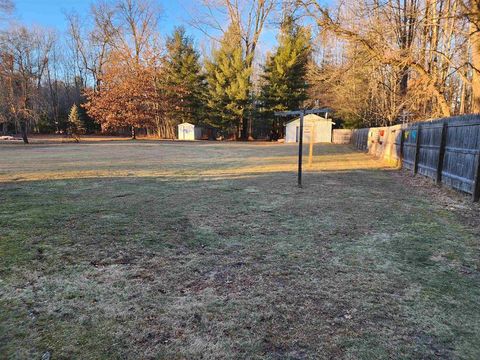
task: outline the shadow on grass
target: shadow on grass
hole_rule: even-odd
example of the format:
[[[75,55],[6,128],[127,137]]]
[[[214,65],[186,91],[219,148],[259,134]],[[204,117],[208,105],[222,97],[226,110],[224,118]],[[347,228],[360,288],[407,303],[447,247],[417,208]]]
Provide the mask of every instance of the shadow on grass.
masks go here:
[[[248,165],[214,171],[209,177],[204,170],[190,175],[173,172],[163,176],[132,171],[132,175],[3,182],[0,191],[0,279],[0,352],[12,357],[33,358],[49,351],[53,357],[198,358],[321,358],[475,358],[479,352],[480,335],[478,238],[456,212],[449,212],[422,196],[422,188],[408,189],[380,167],[307,172],[303,189],[296,188],[296,171],[279,171],[269,167],[243,173]]]

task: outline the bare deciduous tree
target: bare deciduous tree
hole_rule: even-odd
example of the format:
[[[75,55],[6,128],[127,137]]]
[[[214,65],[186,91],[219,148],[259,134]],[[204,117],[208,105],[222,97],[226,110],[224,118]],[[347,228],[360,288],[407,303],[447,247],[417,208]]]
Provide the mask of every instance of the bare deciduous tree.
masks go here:
[[[385,120],[390,123],[397,121],[407,112],[412,120],[468,112],[470,108],[475,111],[475,99],[480,97],[480,82],[476,83],[478,74],[474,62],[480,60],[479,42],[474,20],[478,18],[477,0],[462,4],[459,0],[426,0],[344,1],[334,10],[325,7],[315,0],[299,1],[307,14],[315,21],[320,31],[338,39],[336,45],[341,59],[336,64],[332,61],[323,72],[321,66],[314,71],[311,80],[315,83],[318,77],[317,84],[328,84],[338,91],[340,86],[350,87],[359,77],[365,79],[360,85],[363,91],[356,110],[351,111],[365,122],[367,116],[378,116],[379,123]],[[347,108],[347,102],[332,94],[333,99]],[[474,100],[467,105],[469,97]]]
[[[19,25],[7,31],[2,35],[0,47],[1,45],[2,60],[0,64],[0,74],[7,86],[7,97],[6,99],[9,116],[13,119],[15,126],[20,128],[24,142],[28,143],[27,133],[30,127],[34,126],[39,114],[40,92],[42,81],[47,69],[51,51],[55,41],[55,37],[52,32],[40,28],[36,28],[31,30]]]

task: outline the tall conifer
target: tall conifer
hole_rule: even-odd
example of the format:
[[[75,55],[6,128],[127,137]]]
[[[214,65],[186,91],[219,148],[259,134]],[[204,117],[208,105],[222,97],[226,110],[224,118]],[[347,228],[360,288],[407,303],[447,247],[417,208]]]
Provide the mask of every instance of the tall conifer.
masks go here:
[[[233,134],[235,139],[239,138],[242,128],[243,120],[247,115],[249,104],[249,100],[250,78],[251,70],[245,57],[240,36],[238,29],[232,24],[225,33],[218,49],[215,49],[212,54],[212,59],[206,61],[207,78],[208,86],[208,104],[212,117],[212,123],[219,127],[227,133]]]
[[[278,39],[278,46],[274,53],[268,56],[262,77],[261,100],[263,111],[263,118],[273,120],[273,112],[277,111],[297,109],[307,97],[307,84],[306,80],[307,68],[311,54],[311,37],[308,29],[295,23],[294,18],[290,15],[286,15],[282,23],[280,33]]]
[[[167,115],[178,122],[187,122],[195,124],[201,123],[205,115],[204,107],[205,93],[205,79],[199,59],[199,55],[194,47],[193,40],[186,33],[184,27],[178,27],[174,31],[171,37],[167,38],[166,45],[167,53],[164,60],[165,78],[161,80],[167,85],[166,89],[168,97],[175,105]]]

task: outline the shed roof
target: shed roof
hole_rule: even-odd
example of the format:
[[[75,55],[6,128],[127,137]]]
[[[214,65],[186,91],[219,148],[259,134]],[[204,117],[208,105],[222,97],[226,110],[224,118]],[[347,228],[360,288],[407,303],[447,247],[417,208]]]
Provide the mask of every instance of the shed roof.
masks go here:
[[[193,127],[196,125],[186,122],[182,123],[181,122],[178,126],[180,127],[181,126]]]
[[[328,122],[334,124],[336,124],[330,120],[332,119],[326,119],[315,114],[308,114],[304,116],[304,123],[321,122]],[[287,125],[300,122],[300,118],[297,118],[291,121],[286,124]]]

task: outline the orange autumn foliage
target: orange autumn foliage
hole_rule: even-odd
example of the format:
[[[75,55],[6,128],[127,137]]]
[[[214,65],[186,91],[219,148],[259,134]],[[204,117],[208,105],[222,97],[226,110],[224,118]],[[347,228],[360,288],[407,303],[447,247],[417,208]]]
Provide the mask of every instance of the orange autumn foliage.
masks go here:
[[[96,91],[90,90],[86,93],[88,101],[85,105],[89,115],[96,119],[104,129],[110,129],[122,127],[141,128],[154,127],[162,117],[167,109],[169,102],[160,84],[161,71],[154,61],[128,61],[132,58],[126,58],[114,53],[110,56],[101,77],[101,85]]]

